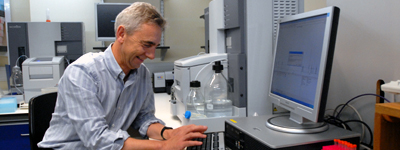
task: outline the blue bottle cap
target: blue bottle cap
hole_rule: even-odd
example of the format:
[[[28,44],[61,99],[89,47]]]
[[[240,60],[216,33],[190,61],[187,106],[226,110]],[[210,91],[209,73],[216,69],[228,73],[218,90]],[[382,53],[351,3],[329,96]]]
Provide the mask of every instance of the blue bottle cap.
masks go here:
[[[191,116],[191,112],[190,111],[186,111],[184,115],[186,119],[189,119]]]

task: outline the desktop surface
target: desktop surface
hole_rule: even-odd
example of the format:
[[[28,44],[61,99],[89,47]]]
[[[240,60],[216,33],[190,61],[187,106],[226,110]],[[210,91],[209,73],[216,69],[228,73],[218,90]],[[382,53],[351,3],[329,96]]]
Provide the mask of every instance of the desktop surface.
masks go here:
[[[171,98],[171,95],[169,95],[166,93],[154,93],[155,107],[155,116],[160,119],[164,121],[165,125],[170,127],[174,128],[174,129],[179,127],[183,125],[182,124],[178,117],[172,115],[171,110],[171,103],[169,102]]]
[[[232,149],[300,149],[322,149],[322,146],[332,145],[334,144],[333,139],[342,139],[359,146],[360,134],[350,131],[331,125],[329,125],[329,129],[326,131],[318,133],[306,134],[299,134],[287,133],[276,131],[266,127],[266,121],[274,115],[269,115],[265,116],[247,117],[240,118],[236,118],[233,120],[225,120],[225,130],[224,139],[226,148],[228,147]],[[238,148],[238,141],[240,141],[240,145]]]

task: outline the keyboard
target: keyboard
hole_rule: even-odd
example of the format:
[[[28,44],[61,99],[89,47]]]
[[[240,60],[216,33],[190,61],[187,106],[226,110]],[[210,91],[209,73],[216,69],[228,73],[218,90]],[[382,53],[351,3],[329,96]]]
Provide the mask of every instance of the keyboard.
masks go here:
[[[204,133],[208,136],[205,138],[197,138],[192,140],[194,140],[203,142],[203,144],[198,146],[187,147],[186,150],[224,150],[224,133],[222,132],[212,132],[210,133]]]

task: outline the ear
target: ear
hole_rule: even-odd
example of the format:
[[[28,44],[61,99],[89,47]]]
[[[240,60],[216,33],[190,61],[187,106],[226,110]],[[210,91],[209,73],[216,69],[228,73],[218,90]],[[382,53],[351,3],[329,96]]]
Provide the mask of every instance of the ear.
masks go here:
[[[124,41],[124,39],[126,35],[125,31],[125,27],[122,25],[120,25],[117,29],[116,38],[116,42],[123,43]]]

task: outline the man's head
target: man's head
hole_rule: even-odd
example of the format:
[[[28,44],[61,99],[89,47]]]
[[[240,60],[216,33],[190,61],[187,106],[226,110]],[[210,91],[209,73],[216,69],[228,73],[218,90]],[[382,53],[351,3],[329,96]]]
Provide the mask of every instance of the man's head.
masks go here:
[[[152,23],[157,25],[163,29],[164,29],[166,22],[162,16],[158,13],[155,7],[148,3],[142,2],[135,2],[130,6],[126,8],[121,12],[120,12],[116,18],[114,29],[117,34],[117,30],[120,25],[124,26],[128,34],[130,34],[139,28],[141,24],[148,23]]]
[[[157,11],[154,6],[150,4],[141,2],[136,2],[130,6],[125,9],[117,16],[115,25],[116,39],[112,47],[113,54],[116,60],[122,69],[126,74],[129,70],[139,68],[141,63],[147,58],[154,59],[155,51],[156,47],[160,44],[161,36],[163,30],[166,22]]]

